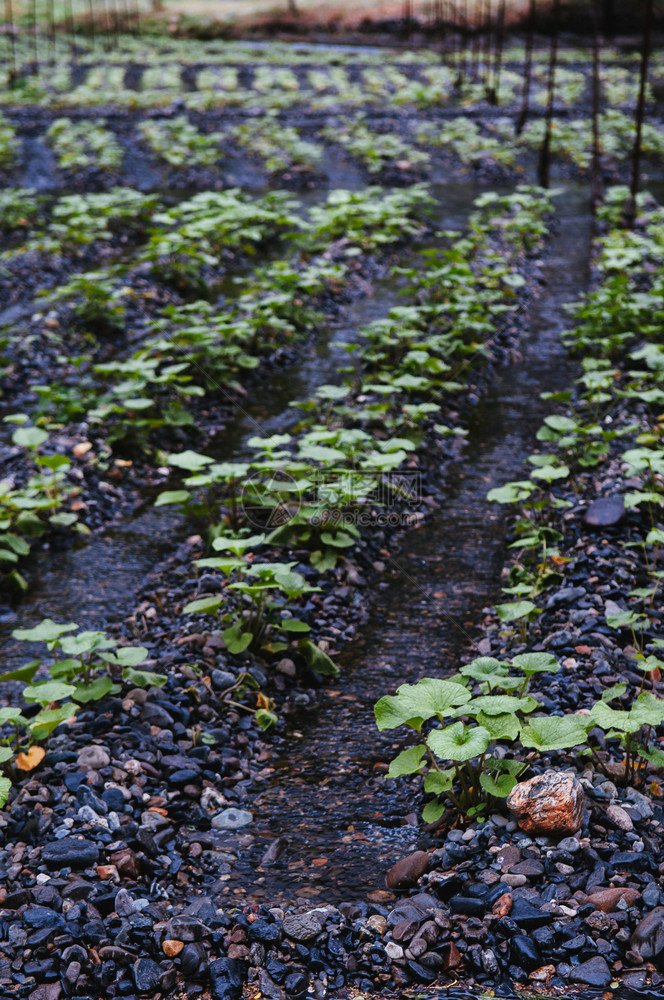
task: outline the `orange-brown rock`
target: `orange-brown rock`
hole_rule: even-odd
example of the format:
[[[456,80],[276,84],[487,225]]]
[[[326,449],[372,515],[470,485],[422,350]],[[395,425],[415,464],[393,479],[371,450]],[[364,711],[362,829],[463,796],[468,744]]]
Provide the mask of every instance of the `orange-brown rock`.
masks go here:
[[[545,835],[558,835],[563,836],[575,833],[581,827],[583,819],[584,801],[583,788],[573,775],[560,773],[553,770],[548,770],[542,774],[516,785],[507,799],[507,805],[514,814],[518,825],[524,832]]]
[[[454,969],[461,963],[461,954],[459,950],[453,942],[450,942],[447,953],[443,962],[443,969],[447,971]]]
[[[97,865],[97,874],[101,880],[111,880],[117,884],[120,880],[119,872],[115,865],[110,864],[108,865]]]
[[[499,897],[494,903],[492,907],[492,913],[499,917],[503,917],[508,916],[512,908],[513,902],[513,897],[510,892],[506,892]]]
[[[184,949],[184,942],[176,939],[165,939],[162,945],[162,950],[167,957],[172,958],[178,955]]]
[[[597,887],[592,887],[588,895],[588,900],[594,904],[596,908],[604,913],[610,913],[616,910],[621,899],[624,898],[628,906],[632,906],[641,895],[637,890],[625,887],[611,887],[607,888]]]
[[[545,965],[532,972],[529,977],[533,981],[548,986],[551,979],[556,974],[556,968],[552,965]]]
[[[430,855],[424,851],[416,851],[399,861],[389,869],[386,875],[386,887],[391,890],[401,890],[410,888],[414,886],[427,869]]]
[[[395,898],[394,893],[383,890],[373,890],[367,893],[367,898],[372,902],[383,904],[393,901]]]
[[[230,944],[227,954],[230,959],[242,960],[243,961],[248,959],[250,954],[249,949],[245,944]]]
[[[112,864],[115,864],[121,876],[126,878],[137,879],[139,875],[139,865],[137,856],[131,848],[123,848],[110,855],[109,860]]]

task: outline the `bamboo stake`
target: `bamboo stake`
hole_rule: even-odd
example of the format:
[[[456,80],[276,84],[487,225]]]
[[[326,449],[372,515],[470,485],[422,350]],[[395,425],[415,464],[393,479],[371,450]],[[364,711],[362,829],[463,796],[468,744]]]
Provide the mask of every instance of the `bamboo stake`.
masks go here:
[[[553,22],[548,73],[548,86],[544,141],[541,148],[538,169],[539,184],[545,188],[549,186],[550,158],[550,148],[555,89],[555,79],[557,60],[560,5],[560,0],[555,0],[552,13]]]
[[[506,4],[505,0],[499,0],[499,4],[496,37],[496,47],[493,68],[493,79],[487,95],[489,100],[492,105],[498,105],[500,100],[500,82],[502,67],[502,63],[504,40],[504,32]]]
[[[594,31],[593,50],[592,99],[592,150],[591,173],[591,205],[593,214],[601,203],[603,198],[600,165],[599,120],[600,86],[599,74],[600,54],[599,24],[598,9],[598,0],[592,0],[593,24]]]
[[[650,50],[650,42],[653,7],[653,0],[646,0],[645,19],[641,61],[639,90],[636,114],[636,128],[632,156],[632,171],[630,189],[630,196],[625,206],[624,213],[625,222],[628,227],[633,226],[636,215],[636,200],[639,188],[640,174],[641,150],[642,130],[645,107],[645,98]]]
[[[5,20],[8,26],[10,43],[10,61],[11,65],[9,77],[10,86],[14,83],[16,78],[16,43],[13,4],[12,0],[5,0]]]
[[[524,85],[521,110],[515,126],[516,135],[520,135],[527,121],[529,110],[529,102],[532,74],[532,59],[533,41],[536,11],[536,0],[530,0],[528,23],[528,28],[526,38],[524,68]]]

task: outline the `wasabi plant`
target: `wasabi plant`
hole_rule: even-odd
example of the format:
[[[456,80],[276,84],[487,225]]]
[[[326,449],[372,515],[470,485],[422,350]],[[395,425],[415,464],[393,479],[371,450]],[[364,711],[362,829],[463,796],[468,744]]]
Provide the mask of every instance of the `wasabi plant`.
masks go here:
[[[121,692],[121,681],[135,687],[163,686],[168,678],[164,675],[137,669],[150,653],[145,647],[121,645],[102,631],[83,630],[75,623],[58,623],[50,619],[45,619],[33,628],[13,630],[12,636],[20,642],[45,644],[50,655],[48,659],[37,658],[18,668],[0,675],[0,682],[18,682],[23,684],[21,696],[27,708],[14,707],[0,708],[0,765],[5,771],[5,776],[0,778],[0,808],[7,800],[13,781],[21,771],[30,771],[42,761],[48,748],[48,738],[58,726],[71,720],[81,706]],[[40,707],[36,714],[31,709],[32,704]],[[46,671],[49,676],[40,679]]]
[[[557,673],[561,667],[551,654],[539,652],[518,655],[509,663],[489,657],[477,658],[447,679],[426,677],[415,684],[402,684],[394,695],[383,696],[375,705],[376,724],[381,731],[405,726],[416,733],[421,742],[402,751],[390,764],[387,778],[418,774],[424,776],[424,793],[433,796],[422,811],[425,823],[437,823],[449,808],[466,819],[482,818],[488,811],[495,810],[540,755],[577,748],[591,756],[604,774],[608,772],[593,743],[592,729],[602,730],[606,742],[617,742],[623,749],[622,784],[640,786],[648,766],[664,766],[664,754],[652,744],[652,736],[664,720],[664,699],[643,690],[633,700],[630,709],[612,708],[610,702],[625,697],[627,685],[609,688],[589,712],[560,716],[543,714],[541,702],[529,692],[530,680],[539,673]],[[472,689],[473,682],[480,690],[479,696]]]

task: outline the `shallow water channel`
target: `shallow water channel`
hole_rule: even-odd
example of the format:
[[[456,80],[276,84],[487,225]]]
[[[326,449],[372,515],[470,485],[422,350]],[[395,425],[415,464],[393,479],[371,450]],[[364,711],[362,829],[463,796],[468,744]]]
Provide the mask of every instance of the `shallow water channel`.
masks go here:
[[[401,789],[382,790],[373,765],[387,761],[402,747],[400,732],[378,734],[373,719],[373,703],[389,689],[429,674],[444,675],[457,669],[460,654],[472,648],[473,634],[484,607],[499,598],[500,573],[504,559],[504,510],[485,500],[488,489],[523,475],[523,458],[533,450],[536,432],[549,408],[538,394],[569,385],[575,374],[558,339],[566,318],[561,305],[574,299],[587,283],[591,224],[586,191],[568,188],[557,201],[557,230],[544,251],[543,288],[530,309],[529,335],[521,346],[522,359],[497,369],[488,393],[474,411],[464,456],[446,471],[438,507],[420,527],[407,531],[385,562],[390,574],[387,582],[369,581],[364,593],[370,607],[370,622],[361,628],[361,637],[341,650],[342,679],[324,694],[320,709],[301,713],[272,764],[275,770],[252,805],[255,822],[241,840],[244,848],[227,884],[229,892],[258,901],[300,898],[335,903],[384,887],[384,872],[394,861],[417,846],[417,802],[409,802]],[[256,871],[269,844],[280,837],[283,852],[277,862]]]

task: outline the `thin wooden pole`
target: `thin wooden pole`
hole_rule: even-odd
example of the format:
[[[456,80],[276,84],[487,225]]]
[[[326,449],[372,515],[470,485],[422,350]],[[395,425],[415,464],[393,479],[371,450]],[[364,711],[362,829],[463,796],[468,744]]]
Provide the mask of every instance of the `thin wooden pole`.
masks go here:
[[[493,17],[491,0],[487,0],[486,13],[484,24],[483,69],[483,76],[486,86],[489,86],[492,46],[492,23]]]
[[[93,3],[93,0],[88,0],[88,9],[89,13],[90,31],[91,45],[93,52],[95,47],[95,15]]]
[[[628,226],[632,226],[636,216],[636,200],[639,188],[640,174],[642,131],[645,107],[645,99],[650,51],[650,42],[653,6],[653,0],[646,0],[645,19],[641,61],[639,90],[636,113],[636,126],[632,157],[632,171],[630,189],[630,196],[625,207],[625,220]]]
[[[599,29],[598,0],[592,0],[593,26],[594,31],[593,48],[592,103],[592,150],[591,173],[591,206],[594,213],[603,200],[600,164],[599,119],[600,89],[599,69],[600,63],[600,48]]]
[[[32,35],[33,57],[32,73],[37,74],[39,69],[38,37],[37,28],[37,4],[36,0],[32,0],[31,10],[32,14]]]
[[[11,65],[9,77],[10,83],[13,84],[16,78],[16,43],[13,4],[12,0],[5,0],[5,19],[9,33],[10,55],[10,61]]]
[[[548,87],[544,141],[541,148],[538,169],[539,184],[545,188],[549,186],[550,158],[550,149],[555,89],[555,79],[557,60],[560,5],[560,0],[555,0],[552,13],[553,19],[548,75]]]
[[[502,67],[502,63],[504,40],[504,28],[505,22],[506,0],[499,0],[496,36],[496,45],[492,73],[492,82],[487,95],[489,100],[492,105],[498,105],[500,98],[500,82]]]
[[[536,11],[536,0],[530,0],[528,22],[528,26],[525,47],[524,70],[524,83],[521,109],[515,125],[515,131],[518,136],[521,133],[527,121],[529,110],[529,103],[532,74],[532,60],[533,42]]]

